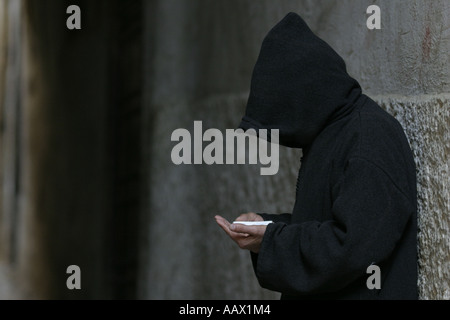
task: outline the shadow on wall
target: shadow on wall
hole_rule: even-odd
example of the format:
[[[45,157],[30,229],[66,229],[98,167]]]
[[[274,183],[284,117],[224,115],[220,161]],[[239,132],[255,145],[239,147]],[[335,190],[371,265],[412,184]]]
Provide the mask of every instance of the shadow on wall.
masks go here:
[[[2,107],[3,127],[1,151],[6,160],[2,165],[3,193],[13,205],[3,204],[1,217],[2,259],[21,282],[10,286],[24,286],[31,297],[67,299],[114,298],[135,298],[137,294],[137,278],[140,200],[142,170],[140,166],[141,158],[142,76],[141,72],[142,42],[142,1],[81,1],[35,0],[13,1],[3,0],[0,5],[8,19],[2,21],[2,46],[7,46],[7,55],[1,57],[1,74],[6,80],[0,89],[1,93],[14,94],[15,99],[3,100]],[[66,8],[73,3],[83,8],[82,29],[70,31],[66,27]],[[71,265],[81,266],[83,290],[68,290],[66,286],[66,268]],[[16,86],[7,88],[14,79]],[[9,174],[11,167],[15,175]]]

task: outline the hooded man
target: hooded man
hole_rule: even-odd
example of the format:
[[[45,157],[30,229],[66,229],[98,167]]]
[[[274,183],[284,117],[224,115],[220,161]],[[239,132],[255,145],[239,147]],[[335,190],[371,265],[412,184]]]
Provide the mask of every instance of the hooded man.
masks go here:
[[[255,273],[261,286],[282,293],[282,299],[417,299],[417,243],[416,176],[414,159],[406,137],[400,124],[362,92],[358,82],[348,75],[344,61],[330,46],[314,34],[299,15],[291,12],[271,30],[264,40],[252,77],[251,88],[245,115],[240,125],[242,129],[279,129],[279,144],[289,147],[303,149],[303,157],[297,181],[296,200],[291,214],[244,214],[235,219],[254,221],[273,220],[266,226],[231,224],[221,217],[216,215],[216,221],[241,248],[250,250]],[[378,286],[371,286],[371,265],[376,265],[380,273]]]

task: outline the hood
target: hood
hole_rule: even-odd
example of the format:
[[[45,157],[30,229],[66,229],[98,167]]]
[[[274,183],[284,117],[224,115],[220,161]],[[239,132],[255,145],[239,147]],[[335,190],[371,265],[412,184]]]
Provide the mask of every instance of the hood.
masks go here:
[[[287,147],[300,148],[308,147],[325,126],[351,112],[355,101],[361,94],[361,89],[357,81],[350,77],[347,72],[345,62],[328,44],[314,34],[301,17],[294,13],[290,13],[267,34],[263,42],[259,56],[253,71],[250,92],[245,114],[239,127],[245,130],[252,128],[256,130],[265,129],[279,129],[279,143]]]

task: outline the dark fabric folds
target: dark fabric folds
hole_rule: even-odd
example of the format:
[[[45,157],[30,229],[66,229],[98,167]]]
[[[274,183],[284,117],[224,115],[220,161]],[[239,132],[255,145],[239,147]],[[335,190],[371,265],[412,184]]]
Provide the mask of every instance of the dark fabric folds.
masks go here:
[[[415,163],[407,139],[399,122],[362,93],[358,82],[348,75],[344,61],[331,47],[312,32],[300,16],[291,12],[270,31],[264,40],[253,74],[246,112],[240,127],[244,129],[279,129],[280,144],[290,147],[303,149],[304,155],[298,177],[296,199],[292,212],[283,214],[261,214],[265,220],[273,220],[266,230],[259,253],[251,256],[256,275],[262,287],[281,292],[284,299],[417,299],[417,216]],[[371,264],[379,265],[381,272],[381,289],[369,289],[365,282],[370,275],[366,271]]]

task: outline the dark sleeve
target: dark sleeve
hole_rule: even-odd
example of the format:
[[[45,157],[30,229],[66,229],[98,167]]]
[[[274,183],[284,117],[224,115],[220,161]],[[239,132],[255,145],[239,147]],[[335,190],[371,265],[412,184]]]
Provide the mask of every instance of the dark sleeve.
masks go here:
[[[289,213],[276,214],[258,213],[264,220],[265,221],[272,221],[275,223],[279,223],[290,224],[292,215]],[[257,266],[258,254],[251,252],[250,251],[253,268],[256,274]]]
[[[261,286],[272,290],[290,294],[305,294],[331,292],[341,289],[366,272],[366,268],[372,263],[378,264],[390,255],[400,238],[408,220],[415,209],[415,204],[396,185],[385,171],[369,161],[357,158],[350,161],[340,180],[333,188],[332,220],[321,222],[311,221],[300,224],[288,224],[280,222],[268,225],[258,255],[252,254],[256,274]]]
[[[277,214],[257,213],[266,221],[272,220],[275,223],[280,222],[288,224],[290,224],[291,218],[291,214],[287,213]]]

